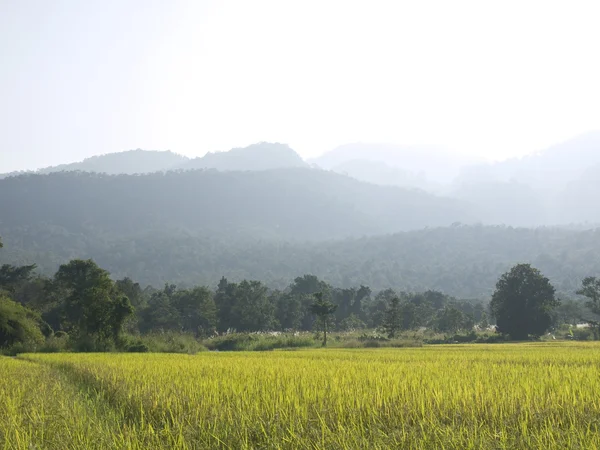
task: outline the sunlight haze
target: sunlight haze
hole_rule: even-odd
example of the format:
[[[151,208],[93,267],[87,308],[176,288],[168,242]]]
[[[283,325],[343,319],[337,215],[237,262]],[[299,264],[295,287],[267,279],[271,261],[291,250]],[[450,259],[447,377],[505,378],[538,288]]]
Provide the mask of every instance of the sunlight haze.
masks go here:
[[[137,148],[167,150],[193,157],[263,141],[287,143],[307,159],[344,144],[356,142],[434,145],[482,159],[503,159],[536,151],[600,127],[600,63],[597,56],[599,4],[594,1],[516,1],[494,2],[470,1],[252,1],[107,1],[103,2],[4,0],[0,2],[0,54],[4,65],[0,75],[1,172],[35,168],[80,160],[89,156]]]

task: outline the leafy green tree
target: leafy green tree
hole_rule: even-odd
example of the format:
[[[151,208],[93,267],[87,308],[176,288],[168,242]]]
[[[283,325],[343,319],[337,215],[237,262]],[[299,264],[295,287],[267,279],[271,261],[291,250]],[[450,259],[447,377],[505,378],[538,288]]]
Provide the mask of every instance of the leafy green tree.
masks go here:
[[[131,303],[134,308],[138,308],[143,307],[145,302],[144,295],[143,291],[139,283],[134,282],[133,280],[128,277],[122,279],[115,282],[115,287],[124,295],[129,299]]]
[[[367,325],[372,328],[379,328],[383,323],[387,307],[392,299],[397,296],[396,292],[391,289],[386,289],[378,293],[375,298],[370,300],[365,306],[367,318]]]
[[[101,269],[93,260],[72,260],[67,264],[61,265],[55,276],[55,281],[64,291],[66,296],[64,300],[63,311],[66,323],[72,333],[81,339],[92,340],[104,345],[110,342],[116,343],[121,329],[126,319],[133,313],[133,309],[127,297],[120,295],[116,289],[107,271]]]
[[[235,301],[235,290],[237,286],[235,283],[229,283],[225,277],[222,277],[218,285],[214,299],[217,308],[218,330],[222,332],[226,331],[231,328],[234,328],[234,324],[232,318],[232,311]]]
[[[568,299],[564,300],[561,300],[561,304],[554,310],[555,322],[556,327],[565,324],[574,325],[582,321],[593,320],[593,316],[596,316],[591,311],[587,309],[587,305],[582,301],[578,299]]]
[[[365,324],[358,316],[352,313],[350,315],[341,321],[339,325],[339,329],[343,331],[353,331],[363,329],[365,328]]]
[[[539,270],[528,264],[520,264],[515,266],[508,272],[502,275],[497,284],[491,302],[490,307],[496,322],[498,331],[509,336],[515,340],[526,340],[530,335],[538,337],[547,332],[552,323],[552,312],[560,303],[555,297],[555,289],[547,278],[542,275]]]
[[[297,294],[286,294],[276,291],[271,294],[271,302],[276,305],[276,319],[281,330],[297,330],[301,328],[302,324],[302,319],[304,315],[303,311],[302,296]]]
[[[386,308],[381,328],[386,332],[389,338],[394,338],[401,331],[402,327],[402,305],[399,298],[396,296],[391,299],[387,308]]]
[[[439,311],[436,319],[435,326],[436,331],[443,333],[455,333],[464,328],[466,320],[465,315],[461,311],[456,308],[452,306],[447,306]]]
[[[331,324],[331,316],[335,313],[337,306],[324,298],[323,293],[319,292],[314,294],[314,302],[311,304],[310,309],[313,314],[317,316],[320,327],[324,334],[323,344],[324,348],[327,344],[327,335],[328,329]]]
[[[194,333],[198,336],[207,336],[213,333],[216,328],[217,322],[217,310],[212,293],[207,287],[197,287],[189,290],[178,291],[175,295],[175,304],[180,316],[182,326],[184,331],[190,331]]]
[[[16,266],[5,264],[0,267],[0,288],[13,293],[17,288],[31,279],[33,272],[37,267],[35,264],[22,266]]]
[[[592,328],[594,333],[594,337],[596,340],[600,339],[600,278],[592,277],[586,277],[582,282],[582,287],[577,291],[577,295],[581,295],[587,298],[585,305],[589,310],[591,314],[586,320]]]
[[[183,327],[181,315],[176,306],[173,298],[173,293],[168,285],[163,290],[153,293],[150,298],[146,307],[141,311],[140,318],[140,331],[144,333],[152,331],[181,331]]]
[[[321,292],[325,292],[330,290],[330,286],[323,281],[319,280],[317,276],[311,275],[304,275],[304,276],[296,278],[290,287],[290,292],[293,294],[307,294],[312,296],[313,294]]]
[[[367,286],[361,285],[356,294],[354,302],[352,306],[351,313],[357,317],[363,322],[367,319],[365,308],[364,304],[368,302],[372,293],[371,289]]]
[[[234,292],[234,303],[231,310],[234,328],[240,331],[265,331],[273,328],[275,324],[275,310],[274,305],[269,302],[268,293],[268,288],[262,283],[258,281],[252,281],[244,280],[236,285]]]
[[[338,323],[339,323],[350,315],[353,309],[357,292],[355,288],[343,289],[336,288],[332,290],[333,303],[337,305],[335,316]]]
[[[404,301],[401,306],[401,330],[410,330],[418,328],[422,324],[426,323],[427,319],[423,317],[418,317],[421,311],[414,303],[409,301]]]
[[[14,301],[5,296],[0,296],[0,348],[6,348],[18,343],[26,345],[37,345],[43,343],[44,337],[41,330],[42,322],[38,314]]]

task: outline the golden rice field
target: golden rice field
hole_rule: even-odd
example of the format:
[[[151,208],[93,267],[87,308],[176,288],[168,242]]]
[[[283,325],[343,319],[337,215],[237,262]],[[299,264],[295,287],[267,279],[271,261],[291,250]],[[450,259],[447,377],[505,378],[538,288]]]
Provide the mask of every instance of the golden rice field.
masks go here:
[[[151,449],[170,448],[195,449],[373,449],[384,448],[433,449],[600,449],[600,345],[593,343],[534,343],[530,344],[433,346],[415,349],[302,350],[256,353],[203,353],[192,356],[157,354],[32,354],[0,359],[0,449]]]

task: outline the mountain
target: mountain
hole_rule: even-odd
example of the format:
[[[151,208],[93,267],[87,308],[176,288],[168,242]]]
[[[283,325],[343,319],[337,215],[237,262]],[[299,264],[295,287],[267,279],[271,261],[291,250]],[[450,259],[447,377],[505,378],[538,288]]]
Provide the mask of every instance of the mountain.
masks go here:
[[[46,174],[67,171],[77,171],[103,173],[114,175],[115,174],[136,174],[151,173],[159,171],[172,170],[189,159],[170,151],[152,151],[137,149],[121,152],[111,153],[87,158],[80,162],[58,165],[40,169],[36,171],[28,171],[0,174],[0,179],[17,176],[25,174]]]
[[[353,161],[366,161],[383,163],[387,166],[399,169],[407,173],[411,173],[419,179],[434,183],[449,183],[459,174],[462,167],[474,164],[478,159],[458,155],[441,148],[429,146],[403,146],[390,144],[366,143],[354,143],[340,146],[309,162],[325,169],[334,170],[338,167]]]
[[[539,189],[555,191],[559,188],[563,188],[568,182],[578,179],[589,168],[600,163],[600,131],[586,133],[562,143],[520,158],[514,158],[491,164],[470,166],[464,169],[458,181],[463,182],[476,182],[484,180],[506,181],[515,180],[529,184],[534,187]]]
[[[184,170],[193,169],[216,169],[222,171],[266,170],[282,168],[303,167],[308,167],[304,161],[295,151],[285,144],[261,142],[244,148],[235,148],[225,152],[208,153],[202,157],[193,159],[180,165],[179,168]]]
[[[447,195],[474,204],[480,211],[485,223],[502,223],[523,226],[533,226],[553,224],[600,223],[600,213],[591,206],[600,196],[600,144],[600,132],[592,132],[522,158],[516,158],[492,164],[474,166],[464,169]]]
[[[150,230],[179,230],[223,236],[245,235],[255,237],[272,237],[301,240],[338,238],[400,231],[476,220],[468,206],[458,201],[429,194],[422,191],[372,185],[330,172],[315,169],[291,168],[262,171],[243,171],[222,172],[214,170],[181,171],[140,175],[110,175],[79,172],[62,172],[45,175],[26,175],[0,180],[0,230],[45,224],[64,228],[70,232],[82,232],[90,229],[116,235],[134,234]]]
[[[417,188],[431,192],[436,193],[443,191],[443,186],[427,180],[425,173],[418,174],[395,167],[389,165],[381,161],[361,160],[351,160],[340,164],[331,168],[334,172],[347,175],[358,180],[374,184]]]
[[[600,223],[600,210],[597,206],[600,195],[600,163],[587,169],[576,179],[568,183],[566,187],[561,193],[557,200],[561,210],[565,216],[571,218],[572,222],[577,223],[585,222],[594,223]]]
[[[107,154],[98,156],[94,156],[75,163],[59,165],[38,170],[37,173],[44,174],[65,171],[78,171],[93,172],[111,174],[140,174],[168,170],[173,168],[185,162],[187,158],[169,151],[150,151],[138,149],[127,151]]]
[[[169,151],[148,151],[139,149],[96,156],[88,158],[80,162],[60,165],[41,169],[37,171],[19,172],[0,174],[0,179],[30,173],[46,174],[64,171],[77,171],[103,173],[112,175],[123,174],[144,174],[162,171],[176,170],[215,169],[222,171],[250,171],[297,167],[309,167],[302,158],[293,150],[289,146],[284,144],[263,142],[243,148],[235,148],[225,152],[209,153],[202,157],[191,159]]]

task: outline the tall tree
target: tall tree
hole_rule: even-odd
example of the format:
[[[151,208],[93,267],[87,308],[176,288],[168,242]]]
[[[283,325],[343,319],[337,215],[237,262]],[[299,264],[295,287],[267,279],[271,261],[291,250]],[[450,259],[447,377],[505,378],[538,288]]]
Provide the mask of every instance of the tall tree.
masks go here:
[[[237,286],[235,283],[229,283],[227,279],[223,276],[219,282],[214,299],[217,308],[218,328],[219,332],[223,332],[235,327],[235,326],[232,316],[232,309],[234,305],[235,298],[234,297],[234,292]]]
[[[435,322],[435,330],[444,333],[456,333],[461,329],[466,328],[470,324],[465,315],[459,310],[453,306],[449,305],[438,311]]]
[[[394,338],[402,328],[402,308],[400,300],[396,295],[390,301],[385,311],[382,325],[382,329],[386,332],[389,338]]]
[[[324,298],[323,293],[319,292],[314,294],[314,301],[310,307],[312,313],[317,316],[320,325],[324,334],[323,346],[325,347],[327,344],[327,334],[330,323],[331,316],[336,312],[337,306]]]
[[[232,307],[231,312],[234,322],[234,327],[239,331],[265,331],[273,328],[275,324],[275,306],[269,302],[267,287],[262,283],[258,281],[252,281],[244,280],[236,286],[234,293],[234,303]]]
[[[496,320],[498,332],[509,335],[512,339],[521,340],[527,339],[530,335],[539,337],[549,329],[552,323],[552,312],[560,303],[555,297],[555,289],[547,278],[529,264],[520,264],[515,266],[508,272],[502,275],[498,282],[490,304],[490,308]]]
[[[207,287],[197,287],[189,290],[178,291],[175,296],[175,304],[179,313],[183,330],[192,332],[199,336],[207,336],[213,333],[216,328],[217,322],[217,311],[212,292]]]
[[[150,298],[146,307],[141,312],[140,317],[141,321],[140,326],[140,331],[144,332],[157,331],[181,331],[183,327],[181,315],[177,308],[173,297],[174,293],[170,285],[166,285],[164,289],[153,293]]]
[[[288,293],[287,294],[277,291],[271,293],[271,301],[276,307],[275,315],[281,330],[297,330],[301,328],[303,315],[302,306],[301,295]]]
[[[34,264],[31,265],[17,266],[5,264],[0,267],[0,288],[4,289],[10,292],[14,292],[17,288],[30,280],[34,270],[38,267]]]
[[[600,278],[592,277],[586,277],[582,282],[582,288],[577,291],[577,294],[584,296],[588,299],[585,304],[591,313],[591,315],[585,319],[589,323],[593,330],[595,339],[600,339]]]
[[[64,291],[66,295],[63,307],[64,315],[71,332],[79,338],[91,339],[103,345],[111,341],[115,344],[121,328],[127,317],[133,313],[133,309],[128,299],[117,292],[108,272],[100,268],[93,260],[73,260],[67,264],[61,265],[55,276],[55,281]]]
[[[144,294],[140,284],[135,282],[128,277],[124,278],[116,281],[115,284],[116,288],[124,295],[128,297],[133,307],[138,308],[143,306],[144,298]]]

